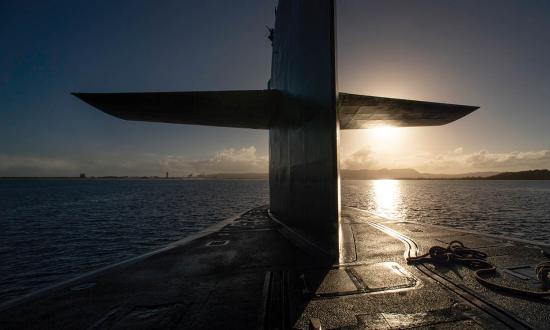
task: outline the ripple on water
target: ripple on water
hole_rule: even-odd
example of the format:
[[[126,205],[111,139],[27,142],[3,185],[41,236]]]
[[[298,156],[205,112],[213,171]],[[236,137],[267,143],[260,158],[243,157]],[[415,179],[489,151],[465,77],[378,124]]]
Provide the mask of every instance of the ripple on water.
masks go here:
[[[223,181],[197,180],[193,181],[169,180],[0,180],[0,294],[0,302],[4,301],[100,267],[148,252],[189,235],[230,216],[268,202],[268,185],[266,181],[245,180]]]
[[[342,200],[344,205],[351,205],[395,219],[416,221],[470,230],[478,230],[486,233],[510,236],[550,244],[550,181],[519,181],[417,180],[376,180],[372,181],[345,181],[342,185]]]
[[[7,300],[100,267],[148,252],[189,235],[230,216],[267,203],[269,191],[267,181],[241,180],[230,181],[128,180],[0,180],[0,302]],[[550,181],[406,181],[381,180],[377,181],[342,181],[342,205],[358,207],[396,219],[416,221],[515,237],[550,243]]]

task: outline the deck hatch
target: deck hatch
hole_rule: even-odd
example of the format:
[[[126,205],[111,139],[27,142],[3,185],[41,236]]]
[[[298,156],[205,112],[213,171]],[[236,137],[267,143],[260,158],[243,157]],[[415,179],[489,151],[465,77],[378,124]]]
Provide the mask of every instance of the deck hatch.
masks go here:
[[[308,290],[315,288],[314,296],[319,297],[326,297],[350,295],[354,294],[378,292],[391,290],[408,289],[416,286],[417,280],[414,276],[404,269],[398,264],[394,262],[383,262],[369,265],[342,266],[329,269],[315,269],[305,271],[303,275],[304,284]]]

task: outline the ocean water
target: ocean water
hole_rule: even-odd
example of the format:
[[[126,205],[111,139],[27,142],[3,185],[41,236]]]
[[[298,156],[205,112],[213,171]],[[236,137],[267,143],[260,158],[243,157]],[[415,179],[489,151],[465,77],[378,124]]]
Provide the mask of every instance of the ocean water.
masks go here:
[[[157,249],[234,215],[268,203],[269,190],[267,181],[259,180],[96,180],[47,180],[0,180],[0,302],[5,301],[101,267]]]
[[[371,181],[344,181],[342,188],[342,203],[347,206],[357,207],[397,220],[406,220],[477,231],[484,233],[501,235],[550,244],[550,181],[456,180],[375,180]]]
[[[260,180],[36,180],[0,180],[0,303],[112,263],[145,253],[187,236],[217,222],[256,206],[268,204],[268,182]],[[398,220],[411,220],[522,238],[550,244],[550,181],[413,181],[380,180],[376,181],[342,181],[342,205],[358,207]]]

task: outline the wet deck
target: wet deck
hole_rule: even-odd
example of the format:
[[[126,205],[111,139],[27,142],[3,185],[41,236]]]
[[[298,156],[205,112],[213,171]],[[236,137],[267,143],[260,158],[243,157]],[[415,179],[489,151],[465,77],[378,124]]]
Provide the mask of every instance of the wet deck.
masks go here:
[[[261,207],[224,222],[189,239],[178,242],[166,248],[81,277],[24,299],[0,307],[0,329],[38,328],[113,329],[138,328],[185,329],[307,328],[311,319],[318,319],[324,328],[370,329],[433,328],[455,329],[470,328],[549,328],[550,299],[538,300],[515,297],[485,288],[476,281],[471,270],[462,266],[445,267],[429,265],[407,266],[404,256],[422,252],[433,245],[443,245],[458,238],[468,246],[487,252],[490,261],[498,267],[500,275],[492,280],[535,290],[539,284],[534,276],[534,265],[547,259],[540,252],[541,248],[533,244],[407,222],[396,222],[352,208],[343,208],[342,244],[341,261],[335,263],[315,252],[313,247],[301,243],[284,227],[269,217],[266,207]]]

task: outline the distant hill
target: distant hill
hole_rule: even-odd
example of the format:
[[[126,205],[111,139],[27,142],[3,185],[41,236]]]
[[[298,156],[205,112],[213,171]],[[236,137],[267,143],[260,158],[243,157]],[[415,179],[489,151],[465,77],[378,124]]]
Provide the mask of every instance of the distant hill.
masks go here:
[[[498,172],[476,172],[460,174],[442,174],[422,173],[410,168],[404,169],[388,169],[370,170],[366,169],[356,170],[351,170],[345,169],[341,170],[341,178],[345,180],[358,180],[381,179],[449,179],[472,178],[486,178],[498,174]]]
[[[486,179],[497,180],[550,180],[550,171],[546,169],[540,169],[538,170],[533,170],[514,172],[506,172],[497,174],[486,178]]]

